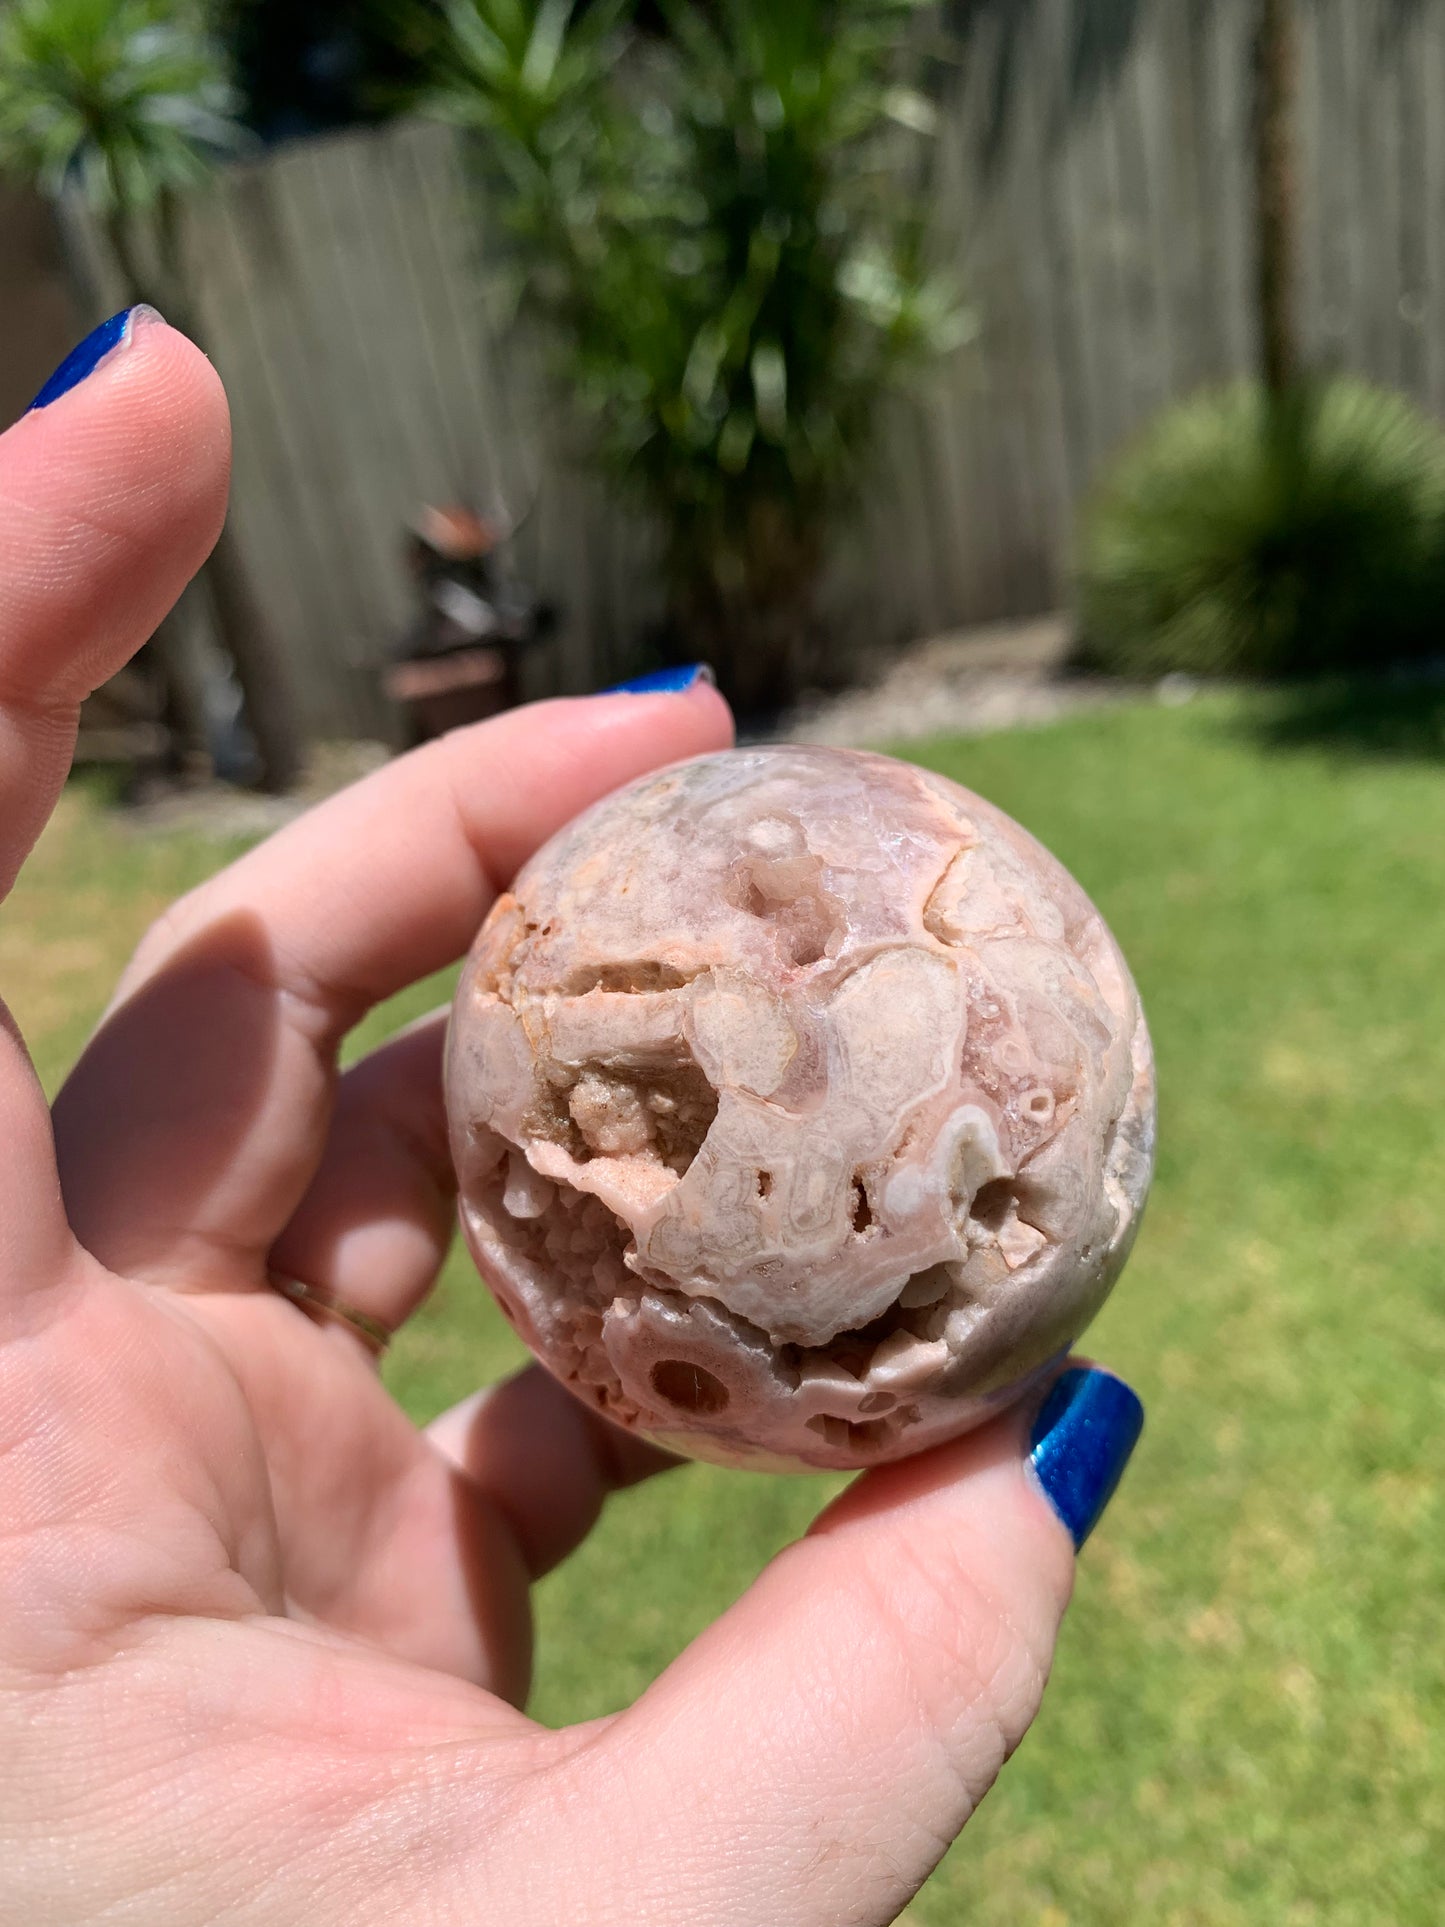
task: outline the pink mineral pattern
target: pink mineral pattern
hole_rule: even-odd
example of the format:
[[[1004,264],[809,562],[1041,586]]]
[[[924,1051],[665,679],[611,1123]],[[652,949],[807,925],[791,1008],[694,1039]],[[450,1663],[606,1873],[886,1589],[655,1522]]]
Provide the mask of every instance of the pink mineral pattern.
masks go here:
[[[581,816],[532,859],[481,930],[457,994],[448,1049],[448,1101],[464,1231],[479,1267],[523,1339],[574,1392],[614,1420],[688,1455],[734,1464],[854,1467],[902,1457],[968,1429],[1029,1389],[1087,1325],[1125,1261],[1149,1184],[1154,1126],[1152,1058],[1139,998],[1118,947],[1086,895],[1052,856],[1001,811],[942,777],[878,755],[822,748],[766,747],[707,756],[638,781]]]

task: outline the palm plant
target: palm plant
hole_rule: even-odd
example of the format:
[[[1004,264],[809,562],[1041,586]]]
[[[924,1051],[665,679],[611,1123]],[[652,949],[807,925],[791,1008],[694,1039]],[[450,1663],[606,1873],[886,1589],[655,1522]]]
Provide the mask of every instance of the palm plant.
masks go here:
[[[594,5],[575,17],[571,0],[452,0],[452,65],[439,110],[476,130],[493,203],[505,221],[519,313],[544,324],[566,384],[585,412],[594,462],[637,494],[661,526],[677,647],[710,658],[745,711],[785,700],[803,671],[828,519],[851,499],[886,394],[903,373],[961,336],[961,311],[929,264],[920,192],[933,110],[916,84],[907,30],[921,0],[678,0],[666,10],[668,37],[646,40],[622,26],[622,5]]]
[[[180,222],[183,195],[206,182],[219,156],[234,150],[240,138],[225,63],[198,0],[13,0],[0,7],[0,168],[54,199],[71,192],[82,198],[108,239],[129,303],[149,301],[195,337],[181,259]],[[207,565],[206,581],[220,639],[235,664],[268,788],[289,788],[300,768],[300,740],[275,649],[271,646],[233,539],[225,532]],[[183,733],[194,740],[201,729],[198,702],[184,670],[172,625],[156,639],[172,693],[183,713]]]

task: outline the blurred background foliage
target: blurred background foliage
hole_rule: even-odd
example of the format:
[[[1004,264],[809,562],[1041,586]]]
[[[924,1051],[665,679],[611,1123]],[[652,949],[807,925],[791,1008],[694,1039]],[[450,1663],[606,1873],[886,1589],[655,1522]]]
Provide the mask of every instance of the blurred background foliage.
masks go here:
[[[1142,679],[1163,674],[1288,676],[1403,663],[1440,654],[1445,593],[1445,432],[1401,396],[1351,378],[1299,383],[1277,398],[1253,382],[1195,396],[1158,418],[1116,464],[1087,507],[1081,530],[1078,619],[1081,660],[1109,673]]]
[[[216,20],[233,51],[234,69],[247,124],[260,136],[272,142],[383,119],[413,107],[429,83],[448,34],[441,0],[217,0]]]
[[[662,530],[671,597],[662,655],[711,659],[745,712],[767,710],[826,678],[827,639],[815,623],[814,598],[830,535],[852,501],[882,403],[897,383],[967,338],[971,317],[930,244],[926,211],[938,91],[985,49],[992,106],[980,163],[991,166],[1008,125],[1014,82],[1038,24],[1039,0],[950,0],[940,15],[909,0],[804,0],[783,9],[748,0],[602,0],[378,0],[360,9],[292,8],[284,29],[255,1],[232,7],[242,72],[259,77],[267,37],[282,70],[303,76],[302,39],[350,75],[350,112],[377,112],[421,99],[474,131],[487,206],[501,211],[510,243],[511,307],[521,329],[544,328],[554,372],[586,422],[585,455],[637,497]],[[1387,664],[1432,652],[1431,608],[1445,574],[1433,430],[1401,399],[1310,370],[1300,342],[1295,127],[1301,0],[1255,0],[1251,124],[1260,388],[1206,394],[1168,412],[1096,487],[1078,531],[1079,664],[1117,674],[1272,674]],[[1149,11],[1142,0],[1070,0],[1058,125],[1087,112],[1128,62]],[[1378,30],[1399,31],[1420,0],[1385,0]],[[1187,0],[1201,21],[1217,0]]]
[[[502,303],[519,361],[545,363],[569,424],[571,453],[638,509],[657,537],[667,584],[665,621],[633,646],[637,661],[707,658],[745,714],[769,713],[852,668],[818,613],[818,585],[858,503],[890,399],[967,341],[989,304],[935,218],[941,127],[962,84],[981,85],[991,103],[976,166],[995,166],[1044,13],[1067,40],[1052,114],[1057,132],[1090,112],[1127,69],[1152,14],[1144,0],[694,0],[299,0],[0,0],[0,172],[86,200],[104,229],[125,289],[200,331],[178,246],[183,205],[223,160],[295,134],[426,110],[471,133],[478,255]],[[1270,674],[1384,665],[1433,653],[1430,610],[1445,571],[1431,427],[1402,400],[1312,365],[1301,317],[1298,114],[1303,20],[1319,0],[1229,0],[1249,24],[1246,110],[1257,391],[1236,387],[1174,403],[1095,480],[1079,520],[1074,554],[1082,665],[1116,674]],[[244,685],[263,779],[284,788],[301,763],[285,672],[234,545],[210,571],[224,642]],[[1375,32],[1403,33],[1423,0],[1379,0]],[[194,739],[199,699],[175,666],[173,709]],[[1181,0],[1194,32],[1226,0]]]
[[[188,7],[161,0],[16,0],[0,12],[0,169],[27,174],[52,198],[71,185],[112,222],[123,224],[138,211],[205,183],[215,161],[243,145],[228,57],[200,6]],[[130,247],[123,226],[113,230],[118,248]]]
[[[935,112],[913,26],[917,0],[721,0],[711,9],[681,1],[664,9],[665,37],[628,32],[623,7],[598,5],[577,16],[565,0],[457,0],[448,12],[454,43],[436,110],[475,130],[489,206],[500,209],[511,250],[512,292],[522,326],[542,328],[557,376],[584,413],[592,460],[636,495],[663,527],[675,654],[708,659],[745,713],[775,707],[822,667],[811,607],[830,523],[851,503],[884,396],[904,374],[965,338],[966,314],[930,256],[925,190]]]

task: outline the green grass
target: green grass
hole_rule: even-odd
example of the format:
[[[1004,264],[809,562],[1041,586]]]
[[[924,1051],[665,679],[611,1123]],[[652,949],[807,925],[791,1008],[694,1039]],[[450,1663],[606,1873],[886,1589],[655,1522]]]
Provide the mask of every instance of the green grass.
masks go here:
[[[1445,763],[1343,751],[1340,730],[1284,751],[1265,698],[1208,698],[1182,710],[1120,709],[1038,731],[912,752],[1000,802],[1051,845],[1096,896],[1135,966],[1156,1035],[1162,1090],[1159,1180],[1134,1261],[1088,1343],[1140,1387],[1151,1417],[1135,1466],[1085,1557],[1044,1715],[968,1832],[907,1916],[930,1927],[1220,1927],[1438,1923],[1445,1848],[1445,1445],[1445,1186],[1445,968]],[[639,1689],[814,1511],[827,1485],[693,1469],[617,1500],[586,1550],[540,1588],[539,1716],[555,1722],[603,1712]],[[121,953],[160,900],[216,859],[203,845],[127,841],[76,795],[0,926],[0,974],[53,1082]],[[517,1357],[463,1262],[454,1257],[435,1299],[397,1346],[389,1371],[400,1396],[424,1417]],[[1396,739],[1362,726],[1359,740],[1378,750]]]

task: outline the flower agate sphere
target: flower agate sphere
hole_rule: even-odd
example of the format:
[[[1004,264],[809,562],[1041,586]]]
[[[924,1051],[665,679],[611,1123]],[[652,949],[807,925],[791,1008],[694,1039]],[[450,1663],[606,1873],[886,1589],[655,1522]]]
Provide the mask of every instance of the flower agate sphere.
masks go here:
[[[708,756],[638,781],[581,816],[534,857],[485,922],[457,993],[448,1050],[448,1100],[464,1230],[478,1265],[522,1337],[562,1381],[607,1416],[688,1455],[737,1464],[851,1467],[898,1458],[966,1430],[1024,1392],[1067,1349],[1098,1307],[1126,1258],[1150,1178],[1154,1117],[1151,1051],[1135,988],[1115,942],[1082,890],[1046,851],[996,808],[941,777],[874,754],[777,746]]]

